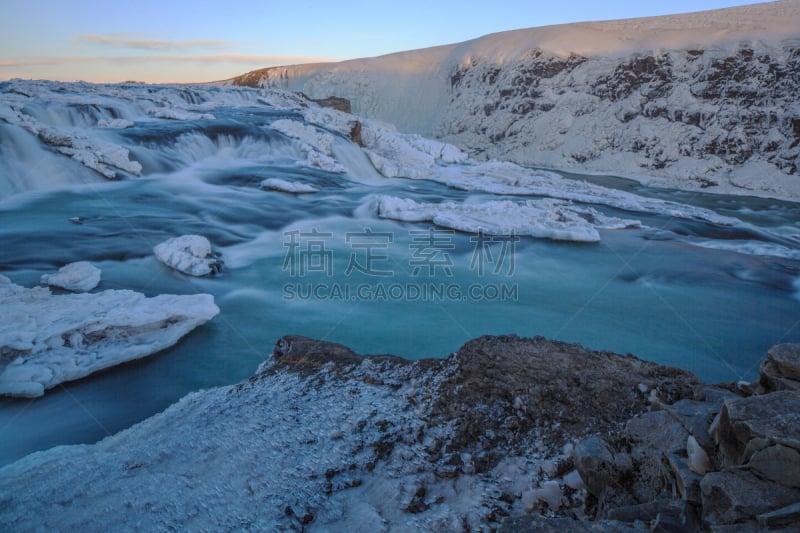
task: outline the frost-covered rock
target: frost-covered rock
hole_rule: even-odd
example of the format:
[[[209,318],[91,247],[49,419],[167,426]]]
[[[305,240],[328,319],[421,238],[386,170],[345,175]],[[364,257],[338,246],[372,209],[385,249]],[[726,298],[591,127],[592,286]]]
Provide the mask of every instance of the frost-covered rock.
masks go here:
[[[313,193],[318,192],[318,189],[310,185],[303,183],[285,180],[278,178],[267,178],[260,183],[261,188],[296,194]]]
[[[41,277],[41,283],[75,292],[88,292],[95,288],[100,282],[101,274],[101,270],[95,267],[91,263],[84,261],[72,263],[60,268],[57,273],[51,274],[46,274]]]
[[[689,375],[628,357],[585,350],[575,345],[512,337],[484,337],[471,341],[447,359],[413,362],[389,356],[360,356],[342,345],[295,336],[282,337],[253,377],[239,384],[190,394],[164,412],[91,446],[64,446],[25,458],[0,470],[0,522],[15,531],[40,528],[116,530],[132,522],[149,531],[165,523],[174,528],[281,530],[319,529],[335,531],[380,530],[441,531],[461,530],[466,522],[473,531],[497,529],[504,516],[526,513],[522,495],[529,486],[540,506],[573,514],[583,506],[582,493],[562,493],[558,483],[539,474],[541,460],[556,455],[573,432],[611,430],[628,413],[647,409],[646,401],[627,392],[642,380],[652,385],[686,379]],[[553,389],[568,385],[558,409],[553,408]],[[523,417],[513,404],[517,396],[530,411]],[[119,505],[119,494],[131,494],[130,505]],[[594,383],[593,391],[579,386],[576,380]],[[546,435],[546,445],[532,446]],[[569,411],[569,421],[556,411]]]
[[[219,256],[212,251],[211,245],[207,238],[199,235],[184,235],[179,237],[172,238],[157,245],[153,249],[158,260],[171,268],[192,276],[202,276],[219,272],[222,266]]]
[[[125,290],[110,290],[93,294],[52,295],[48,289],[41,287],[29,289],[8,283],[0,285],[0,358],[0,395],[34,397],[43,395],[44,391],[61,383],[82,378],[98,371],[129,361],[145,357],[172,346],[187,333],[214,317],[219,311],[211,295],[204,294],[183,296],[165,295],[147,298],[142,294]]]

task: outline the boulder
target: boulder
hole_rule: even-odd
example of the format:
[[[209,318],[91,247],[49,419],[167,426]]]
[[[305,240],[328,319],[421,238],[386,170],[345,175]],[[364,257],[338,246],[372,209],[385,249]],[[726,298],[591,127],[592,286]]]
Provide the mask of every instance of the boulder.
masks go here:
[[[702,480],[702,476],[691,470],[686,459],[670,453],[667,457],[667,461],[669,465],[673,476],[675,480],[675,487],[679,495],[684,500],[696,504],[700,504],[701,500],[700,481]]]
[[[632,442],[633,446],[631,454],[635,460],[639,460],[646,455],[660,455],[674,453],[682,453],[686,448],[686,444],[689,434],[682,425],[665,411],[652,411],[631,419],[626,424],[625,431]]]
[[[757,517],[758,523],[761,528],[772,529],[782,528],[800,525],[800,501],[777,510],[762,514]]]
[[[707,399],[703,402],[692,399],[686,399],[680,400],[671,405],[659,404],[659,407],[672,417],[675,421],[679,422],[688,433],[696,438],[697,442],[705,449],[713,449],[713,443],[708,434],[708,428],[715,417],[721,409],[724,397],[720,395],[715,397],[704,393]],[[730,393],[726,397],[736,398],[734,394]]]
[[[602,498],[608,485],[613,484],[617,476],[617,470],[615,466],[614,457],[610,447],[602,438],[596,436],[582,440],[574,448],[574,458],[577,469],[588,491],[598,498]]]
[[[800,390],[800,344],[782,344],[772,347],[769,351],[767,357],[760,367],[759,376],[759,384],[766,392],[782,390]]]
[[[742,522],[800,501],[800,490],[786,487],[761,479],[750,471],[739,468],[732,468],[722,471],[708,473],[700,483],[702,493],[703,519],[710,524],[732,524]]]
[[[748,467],[762,477],[789,487],[800,488],[800,453],[796,449],[778,444],[761,449],[753,454],[748,463]]]
[[[770,442],[784,444],[800,450],[800,393],[788,391],[780,391],[769,394],[726,400],[722,410],[716,436],[725,460],[725,466],[743,464],[754,451],[766,447]]]

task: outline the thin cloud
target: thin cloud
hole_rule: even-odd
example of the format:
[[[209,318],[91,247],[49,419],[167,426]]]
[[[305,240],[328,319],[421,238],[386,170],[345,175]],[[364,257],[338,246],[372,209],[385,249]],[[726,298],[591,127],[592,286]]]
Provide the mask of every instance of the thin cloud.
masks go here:
[[[284,65],[338,61],[334,58],[302,56],[243,54],[203,54],[199,55],[162,55],[158,56],[142,55],[136,55],[108,57],[72,56],[51,56],[9,60],[0,60],[0,68],[21,68],[81,63],[88,64],[119,63],[182,63],[249,64],[261,64],[265,66]]]
[[[86,43],[97,45],[138,50],[159,51],[167,51],[193,49],[201,49],[222,50],[232,48],[236,43],[232,41],[209,39],[202,39],[178,41],[172,40],[159,40],[140,38],[134,35],[109,33],[111,34],[83,34],[75,36],[77,40]]]

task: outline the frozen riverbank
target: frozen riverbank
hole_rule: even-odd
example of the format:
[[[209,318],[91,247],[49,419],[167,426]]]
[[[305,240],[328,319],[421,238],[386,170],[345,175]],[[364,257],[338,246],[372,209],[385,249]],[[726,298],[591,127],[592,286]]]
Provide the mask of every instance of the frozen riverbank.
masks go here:
[[[270,357],[251,378],[236,385],[192,394],[163,413],[92,446],[63,447],[30,456],[0,470],[0,520],[17,531],[54,527],[120,529],[134,524],[143,529],[219,529],[390,530],[395,528],[438,530],[533,527],[545,518],[598,519],[598,526],[649,530],[652,523],[669,523],[688,532],[702,525],[781,523],[782,508],[800,499],[800,491],[771,470],[772,459],[753,459],[752,469],[770,472],[757,488],[770,491],[758,500],[736,483],[737,470],[726,467],[748,462],[733,451],[740,442],[725,432],[764,403],[789,395],[783,416],[796,418],[797,392],[771,392],[795,383],[784,370],[800,369],[797,345],[772,351],[762,387],[740,385],[741,391],[704,385],[689,373],[614,354],[587,350],[577,345],[508,336],[475,338],[446,359],[411,362],[389,356],[361,358],[342,345],[291,336],[279,339]],[[750,423],[754,439],[775,438],[771,453],[798,440],[796,423],[783,432],[768,417]],[[729,502],[744,497],[752,497],[746,509]],[[711,429],[712,441],[707,432],[716,413],[723,416]],[[687,447],[704,460],[685,456]],[[560,528],[579,526],[556,521]]]

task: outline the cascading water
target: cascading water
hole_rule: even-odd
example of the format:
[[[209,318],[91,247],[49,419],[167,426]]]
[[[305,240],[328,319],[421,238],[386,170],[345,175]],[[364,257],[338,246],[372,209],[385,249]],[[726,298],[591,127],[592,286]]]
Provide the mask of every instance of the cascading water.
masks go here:
[[[0,85],[0,274],[28,288],[64,264],[87,259],[103,271],[100,289],[132,289],[149,295],[209,292],[222,310],[219,316],[172,348],[151,358],[56,388],[37,401],[0,399],[0,464],[57,444],[92,442],[163,409],[191,390],[239,381],[252,373],[282,334],[296,333],[340,342],[366,353],[393,353],[411,358],[445,356],[470,338],[489,333],[539,334],[688,368],[707,380],[753,379],[765,351],[776,342],[800,341],[800,241],[800,205],[784,202],[669,192],[596,176],[592,181],[648,197],[647,212],[561,200],[553,190],[554,224],[566,224],[582,208],[598,227],[598,243],[580,244],[539,239],[521,234],[511,241],[449,230],[435,205],[448,202],[472,211],[497,200],[519,205],[521,198],[507,193],[490,194],[488,186],[470,192],[432,181],[385,178],[374,167],[390,152],[372,144],[365,151],[348,139],[349,128],[310,108],[294,95],[243,89],[72,85],[14,82]],[[153,256],[154,245],[184,233],[206,235],[225,262],[221,276],[192,279],[162,266]],[[86,153],[111,147],[129,151],[127,157],[106,160],[141,164],[140,175],[114,166],[118,181],[109,181],[87,166]],[[426,222],[381,219],[375,210],[379,197],[396,197],[433,210]],[[34,131],[54,127],[64,137],[86,140],[80,160],[68,152],[77,143],[47,144]],[[294,195],[261,187],[266,178],[307,186],[318,192]],[[480,173],[476,162],[437,163],[448,176]],[[681,207],[712,211],[721,221],[673,216]],[[155,112],[175,105],[190,118],[175,121],[156,117]],[[602,220],[635,219],[642,225],[606,230]],[[312,129],[271,128],[275,120],[294,120]],[[130,120],[128,127],[97,127],[101,120]],[[677,201],[660,208],[659,198]],[[409,163],[396,159],[393,169]]]

